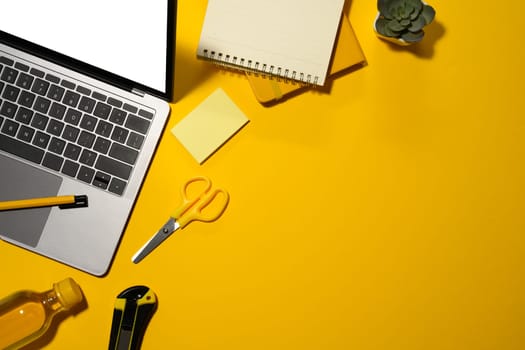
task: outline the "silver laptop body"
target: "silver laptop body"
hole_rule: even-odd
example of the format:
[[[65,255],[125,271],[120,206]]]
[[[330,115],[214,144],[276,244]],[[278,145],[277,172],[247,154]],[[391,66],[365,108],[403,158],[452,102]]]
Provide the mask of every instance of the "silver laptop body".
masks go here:
[[[97,276],[102,276],[108,271],[170,112],[168,101],[171,99],[174,55],[176,0],[152,1],[96,0],[88,2],[27,0],[3,5],[1,17],[16,18],[16,22],[0,19],[0,201],[63,195],[88,195],[88,207],[65,209],[51,207],[0,212],[0,236],[3,240]],[[65,16],[72,16],[57,33],[58,21]],[[81,33],[82,43],[74,43],[77,28]],[[18,22],[24,22],[30,28],[20,29]],[[43,31],[43,43],[34,41]],[[152,49],[151,42],[156,40],[160,48]],[[45,17],[41,20],[30,20],[37,14]],[[114,16],[125,16],[105,25]],[[97,44],[98,39],[107,36],[105,43]],[[83,47],[79,50],[70,49],[78,44]],[[52,41],[56,47],[46,47]],[[85,28],[89,24],[97,30]],[[88,63],[82,55],[87,53]],[[124,40],[113,45],[114,40]]]

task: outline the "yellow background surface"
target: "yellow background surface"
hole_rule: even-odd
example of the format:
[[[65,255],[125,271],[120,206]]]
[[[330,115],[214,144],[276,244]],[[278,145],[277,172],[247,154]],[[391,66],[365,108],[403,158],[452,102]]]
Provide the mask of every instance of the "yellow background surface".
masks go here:
[[[525,349],[525,214],[525,138],[524,57],[521,38],[524,3],[512,0],[502,5],[471,1],[431,1],[438,14],[424,41],[410,48],[396,48],[376,38],[371,26],[376,13],[375,1],[354,0],[345,7],[369,64],[334,81],[325,92],[308,92],[270,108],[258,104],[244,75],[219,70],[194,58],[206,5],[204,0],[179,0],[178,15],[175,98],[169,122],[110,271],[104,278],[95,277],[5,243],[0,244],[0,257],[4,278],[0,286],[0,296],[19,289],[46,290],[56,281],[71,276],[80,284],[88,301],[85,310],[64,320],[46,340],[49,349],[107,349],[115,297],[127,287],[143,283],[155,291],[160,305],[149,325],[142,349],[332,349],[426,349]],[[251,121],[203,165],[199,165],[169,131],[216,88],[222,87]],[[179,200],[179,184],[194,175],[207,175],[230,192],[231,201],[224,215],[213,224],[194,223],[172,237],[137,266],[129,258],[161,226]]]

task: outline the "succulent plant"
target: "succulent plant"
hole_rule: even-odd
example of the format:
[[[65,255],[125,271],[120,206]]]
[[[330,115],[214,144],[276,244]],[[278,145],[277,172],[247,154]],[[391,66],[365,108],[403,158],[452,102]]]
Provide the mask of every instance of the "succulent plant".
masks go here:
[[[412,43],[420,41],[424,37],[423,27],[431,23],[435,16],[435,10],[430,6],[424,3],[420,0],[377,0],[377,6],[379,13],[375,23],[375,28],[378,33],[384,36],[401,39],[408,43]]]

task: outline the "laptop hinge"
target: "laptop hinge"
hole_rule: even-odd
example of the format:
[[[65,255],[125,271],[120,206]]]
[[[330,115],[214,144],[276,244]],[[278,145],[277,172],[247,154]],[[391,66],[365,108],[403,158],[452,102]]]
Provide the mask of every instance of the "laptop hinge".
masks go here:
[[[145,92],[142,91],[138,89],[134,88],[132,89],[132,93],[141,97],[144,97],[145,96]]]

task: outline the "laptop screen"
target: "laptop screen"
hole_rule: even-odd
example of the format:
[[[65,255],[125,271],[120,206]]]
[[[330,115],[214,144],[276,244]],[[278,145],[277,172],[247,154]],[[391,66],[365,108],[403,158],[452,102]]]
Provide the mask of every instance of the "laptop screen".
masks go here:
[[[171,80],[166,69],[173,62],[168,62],[172,57],[170,41],[174,42],[175,38],[170,37],[170,15],[175,16],[175,12],[171,13],[168,5],[172,1],[162,0],[147,1],[143,0],[98,0],[82,1],[60,0],[27,0],[23,1],[8,1],[3,4],[0,17],[0,30],[76,60],[149,88],[164,95],[171,89]]]

